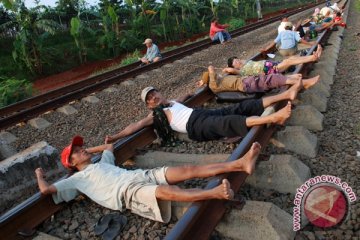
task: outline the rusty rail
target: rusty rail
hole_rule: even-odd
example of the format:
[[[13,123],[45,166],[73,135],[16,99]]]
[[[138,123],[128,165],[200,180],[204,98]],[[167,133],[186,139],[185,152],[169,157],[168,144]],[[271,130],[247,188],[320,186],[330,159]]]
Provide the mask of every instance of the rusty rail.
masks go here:
[[[0,239],[18,239],[22,238],[19,234],[27,235],[32,233],[34,228],[42,222],[58,211],[61,210],[64,204],[55,205],[50,196],[44,196],[38,193],[4,214],[0,218],[0,228],[1,232]],[[176,225],[166,238],[169,239],[191,239],[187,236],[198,236],[201,240],[205,236],[209,236],[223,214],[225,210],[222,202],[214,200],[198,203],[194,203]],[[120,164],[136,154],[136,149],[143,147],[151,143],[156,137],[152,128],[148,127],[134,134],[115,143],[116,164]],[[275,130],[274,126],[267,127],[263,126],[258,126],[252,128],[240,144],[234,151],[228,160],[229,161],[235,160],[246,152],[254,141],[258,141],[262,144],[265,144]],[[219,180],[225,177],[229,179],[235,191],[237,191],[245,180],[247,175],[243,173],[231,173],[220,177],[210,181],[206,188],[211,188],[218,184]],[[205,89],[186,101],[186,105],[192,107],[200,105],[214,97],[213,93],[207,89]],[[197,220],[206,218],[205,224],[200,225]],[[261,58],[260,52],[251,59],[257,59]],[[214,211],[203,211],[210,205]],[[93,159],[94,163],[99,160],[100,156],[95,156]],[[212,219],[210,224],[209,219]]]
[[[190,239],[195,239],[199,240],[204,239],[209,239],[211,234],[221,219],[224,214],[226,209],[223,200],[209,200],[194,203],[190,206],[183,216],[176,224],[165,238],[167,240]],[[276,126],[270,125],[269,127],[261,126],[252,127],[248,134],[245,137],[227,160],[228,161],[233,161],[243,156],[249,149],[253,142],[259,142],[263,147],[267,145],[271,137],[276,132]],[[245,181],[248,175],[244,172],[236,173],[223,174],[210,181],[204,189],[209,189],[213,188],[219,184],[223,178],[228,178],[234,192],[237,192]],[[319,43],[323,43],[327,40],[331,30],[326,29],[320,36],[317,41]],[[308,69],[304,63],[296,67],[294,73],[301,73],[305,74]],[[275,104],[275,109],[277,110],[286,105],[287,101],[283,101]],[[307,55],[312,53],[316,46],[313,46],[310,50]],[[343,8],[347,5],[347,0],[346,0],[343,6]]]

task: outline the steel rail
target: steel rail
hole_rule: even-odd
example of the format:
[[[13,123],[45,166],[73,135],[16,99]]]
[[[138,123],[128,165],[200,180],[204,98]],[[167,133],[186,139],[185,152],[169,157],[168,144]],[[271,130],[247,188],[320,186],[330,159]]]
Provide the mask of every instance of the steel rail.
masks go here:
[[[139,63],[134,63],[108,72],[95,77],[91,77],[76,83],[27,99],[0,109],[0,130],[13,125],[17,123],[29,120],[43,113],[60,107],[72,101],[80,99],[90,94],[101,90],[114,84],[116,84],[158,67],[199,51],[212,45],[212,41],[208,39],[205,39],[165,53],[163,59],[158,62],[147,65],[142,67],[138,67]],[[298,13],[318,5],[319,4],[311,4],[311,5],[293,10],[287,13],[251,24],[230,32],[235,37],[272,23],[279,20],[284,16],[291,15]]]
[[[66,204],[60,204],[56,205],[53,201],[51,196],[47,195],[43,195],[38,192],[28,199],[7,212],[0,217],[0,240],[4,239],[22,239],[22,236],[30,236],[35,232],[32,230],[62,208]],[[116,159],[116,164],[120,165],[128,159],[136,154],[138,148],[142,148],[150,144],[156,139],[156,135],[154,132],[152,127],[147,127],[126,138],[122,139],[114,144],[114,152]],[[210,90],[205,89],[192,97],[186,101],[186,105],[190,107],[198,106],[208,101],[214,97],[214,95]],[[100,155],[96,155],[91,161],[96,162],[100,159]],[[66,176],[59,180],[66,178]]]
[[[21,235],[32,234],[34,228],[62,208],[65,204],[56,205],[52,200],[51,196],[45,196],[38,193],[4,214],[0,218],[0,239],[22,239]],[[115,143],[116,164],[120,164],[136,154],[136,149],[146,146],[156,138],[152,128],[148,127],[134,134]],[[205,102],[214,97],[213,93],[207,89],[205,89],[186,101],[186,105],[192,107],[200,105]],[[249,138],[248,143],[255,141],[256,138],[259,130],[256,130],[256,128],[264,129],[264,125],[251,129],[249,133],[244,140]],[[248,149],[250,145],[245,145],[247,141],[242,141],[239,146],[232,155],[233,156],[241,155],[245,151],[241,149]],[[231,174],[228,178],[230,180],[239,178],[239,176]],[[260,52],[251,59],[257,59],[261,58]],[[93,161],[99,160],[99,156],[96,156]],[[246,178],[246,176],[241,176],[239,182],[242,178]],[[271,134],[265,134],[270,138]],[[266,129],[271,129],[274,127],[272,126]],[[264,140],[259,139],[262,144]],[[237,186],[234,183],[233,186]]]
[[[184,214],[182,218],[177,222],[173,228],[165,238],[165,240],[196,239],[198,240],[205,239],[209,239],[213,231],[225,213],[226,210],[225,201],[221,200],[207,200],[209,201],[204,201],[193,203]],[[277,128],[273,125],[267,127],[263,125],[253,127],[226,161],[233,161],[243,156],[254,142],[259,142],[263,147],[267,145],[271,137],[275,132]],[[248,174],[243,172],[238,173],[234,172],[228,174],[224,174],[216,177],[208,183],[205,189],[211,189],[218,185],[224,178],[228,179],[234,192],[237,192],[245,181]],[[306,74],[309,69],[307,66],[313,63],[303,64],[297,66],[294,73],[301,73]],[[331,30],[326,29],[320,36],[317,41],[319,43],[323,43],[327,40]],[[286,105],[287,101],[282,101],[274,105],[275,111]],[[310,50],[307,55],[311,54],[316,46],[313,46]],[[347,0],[345,0],[343,8],[347,5]]]

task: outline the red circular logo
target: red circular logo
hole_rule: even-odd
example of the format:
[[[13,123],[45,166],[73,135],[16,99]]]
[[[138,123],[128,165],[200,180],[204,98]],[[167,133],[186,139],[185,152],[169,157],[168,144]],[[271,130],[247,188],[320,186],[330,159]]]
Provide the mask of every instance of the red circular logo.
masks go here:
[[[305,199],[304,204],[304,212],[306,216],[313,225],[324,228],[332,227],[336,225],[344,219],[346,215],[347,211],[347,203],[346,198],[343,192],[335,187],[329,186],[318,186],[311,190]]]

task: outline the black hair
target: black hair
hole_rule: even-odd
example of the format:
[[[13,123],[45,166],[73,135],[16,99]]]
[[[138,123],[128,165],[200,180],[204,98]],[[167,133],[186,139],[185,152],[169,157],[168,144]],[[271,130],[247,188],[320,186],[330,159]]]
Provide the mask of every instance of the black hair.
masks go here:
[[[336,15],[337,17],[341,17],[341,13],[339,12],[337,12]]]
[[[288,30],[292,30],[292,26],[287,26],[283,29]]]
[[[153,123],[154,129],[155,129],[158,136],[160,137],[162,146],[176,146],[177,144],[177,140],[175,136],[174,132],[171,128],[169,122],[163,109],[167,106],[161,105],[153,109]]]
[[[147,105],[147,98],[148,94],[154,91],[156,91],[158,90],[154,88],[154,89],[151,90],[147,92],[146,96],[145,97],[145,102]]]
[[[218,18],[214,16],[211,20],[211,22],[219,21],[218,20]]]
[[[234,56],[232,57],[230,57],[227,62],[228,66],[229,67],[233,67],[233,60],[239,58]]]

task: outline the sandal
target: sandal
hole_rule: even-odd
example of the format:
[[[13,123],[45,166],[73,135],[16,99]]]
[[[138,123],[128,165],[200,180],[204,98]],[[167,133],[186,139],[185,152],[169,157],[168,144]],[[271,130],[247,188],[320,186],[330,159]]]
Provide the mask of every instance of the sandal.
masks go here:
[[[100,235],[105,232],[105,231],[108,227],[110,222],[113,217],[113,214],[107,214],[109,215],[102,216],[98,221],[94,227],[94,232],[96,235]]]
[[[120,233],[123,229],[127,223],[127,218],[123,215],[117,214],[113,216],[112,220],[111,220],[107,229],[102,235],[102,239],[105,240],[112,240],[116,238]]]

